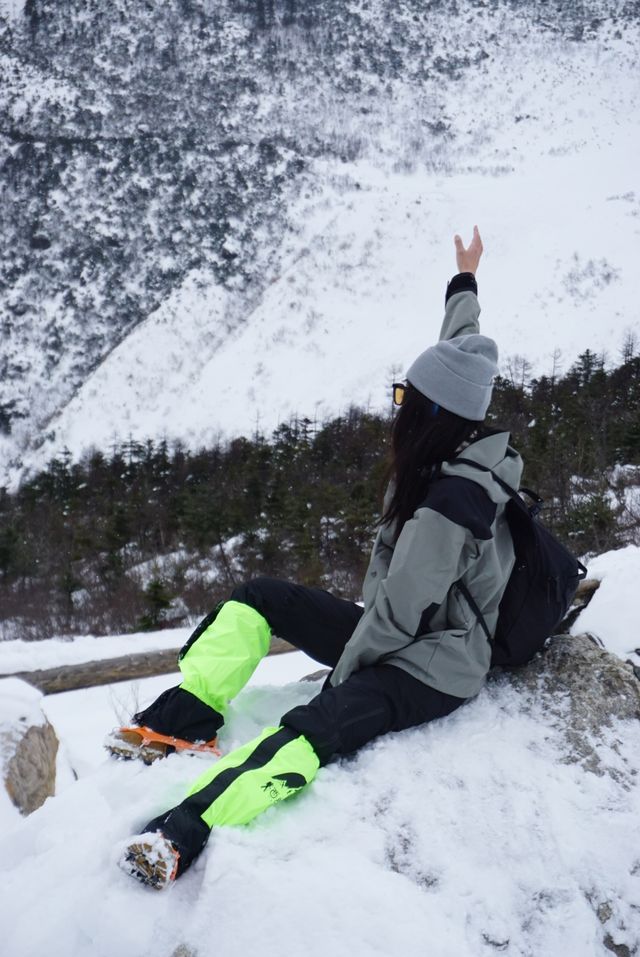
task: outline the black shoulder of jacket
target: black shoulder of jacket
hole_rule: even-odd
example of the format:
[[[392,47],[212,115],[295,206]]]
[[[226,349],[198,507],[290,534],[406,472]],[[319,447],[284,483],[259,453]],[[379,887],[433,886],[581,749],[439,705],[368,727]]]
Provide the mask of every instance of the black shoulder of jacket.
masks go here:
[[[431,483],[425,498],[419,508],[427,507],[441,514],[451,521],[469,530],[476,539],[487,540],[492,538],[491,526],[495,518],[497,506],[482,487],[472,480],[454,476],[442,476]]]

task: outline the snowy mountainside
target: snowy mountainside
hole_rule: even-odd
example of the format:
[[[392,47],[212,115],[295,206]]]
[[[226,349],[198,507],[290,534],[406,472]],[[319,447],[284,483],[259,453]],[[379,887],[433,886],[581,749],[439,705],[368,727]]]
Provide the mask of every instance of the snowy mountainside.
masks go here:
[[[443,283],[452,271],[451,233],[481,223],[488,252],[480,274],[485,330],[499,340],[504,358],[524,354],[538,371],[549,371],[557,349],[567,365],[585,348],[616,352],[625,334],[640,327],[630,292],[640,213],[634,158],[639,142],[638,8],[597,0],[579,6],[472,2],[324,2],[302,9],[295,3],[171,2],[156,8],[32,0],[21,15],[6,17],[0,56],[7,83],[0,101],[0,131],[5,153],[6,208],[0,399],[0,467],[6,480],[38,467],[66,446],[76,455],[88,445],[105,446],[115,438],[174,436],[196,446],[215,434],[270,428],[290,415],[338,412],[352,401],[381,408],[388,402],[388,382],[438,334]]]

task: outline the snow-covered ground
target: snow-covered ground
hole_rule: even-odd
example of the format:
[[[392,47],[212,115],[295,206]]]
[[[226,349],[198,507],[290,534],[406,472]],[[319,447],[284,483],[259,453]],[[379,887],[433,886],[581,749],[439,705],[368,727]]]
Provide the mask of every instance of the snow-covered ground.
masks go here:
[[[137,653],[143,653],[181,647],[185,642],[193,629],[182,627],[154,632],[135,633],[119,636],[99,637],[91,635],[79,636],[72,639],[58,637],[42,641],[34,642],[15,640],[0,642],[0,674],[58,667]]]
[[[605,644],[607,648],[625,660],[631,660],[640,666],[640,627],[638,611],[635,600],[635,590],[640,579],[640,548],[630,545],[624,548],[606,553],[591,560],[588,566],[588,577],[601,581],[601,585],[588,606],[581,614],[573,629],[573,634],[587,632],[597,635]]]
[[[640,946],[640,753],[637,723],[620,724],[606,732],[598,753],[613,772],[598,776],[565,761],[565,739],[537,701],[527,702],[510,687],[495,681],[455,715],[429,726],[381,738],[352,758],[324,767],[309,790],[246,827],[216,832],[199,861],[171,890],[161,895],[137,885],[116,867],[118,845],[156,813],[179,801],[208,758],[175,756],[149,767],[107,759],[100,745],[105,732],[177,680],[172,675],[47,697],[39,701],[61,740],[57,795],[27,819],[21,819],[0,790],[0,922],[5,957],[170,957],[174,954],[225,957],[248,953],[379,957],[480,957],[502,953],[515,957],[608,957],[604,938],[634,954]],[[245,742],[291,707],[316,695],[319,685],[296,680],[319,667],[300,652],[265,659],[233,706],[220,739],[225,751]],[[640,637],[629,596],[640,573],[640,548],[630,547],[594,559],[589,572],[603,583],[574,629],[595,631],[609,648],[627,659],[640,644]],[[113,655],[143,648],[143,635],[34,644],[0,643],[0,672],[53,665],[95,657],[99,645]],[[186,634],[184,629],[146,637],[147,647],[178,646]],[[16,681],[0,682],[0,699],[15,710]],[[25,713],[38,705],[38,696],[22,685]]]

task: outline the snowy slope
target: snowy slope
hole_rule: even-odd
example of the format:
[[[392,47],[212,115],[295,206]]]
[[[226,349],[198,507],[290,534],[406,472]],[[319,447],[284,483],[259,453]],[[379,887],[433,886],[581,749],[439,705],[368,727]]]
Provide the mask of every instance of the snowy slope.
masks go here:
[[[470,239],[470,223],[481,222],[487,253],[479,275],[483,330],[501,344],[504,372],[515,355],[525,356],[538,374],[552,372],[554,352],[559,349],[565,370],[584,348],[607,352],[616,361],[627,330],[640,334],[640,321],[629,292],[639,231],[631,199],[612,199],[607,190],[628,195],[635,178],[631,135],[625,146],[625,162],[610,149],[590,157],[535,158],[514,176],[489,178],[478,173],[439,178],[422,175],[382,175],[370,166],[350,171],[361,188],[334,199],[328,224],[301,249],[300,257],[268,288],[242,329],[221,342],[212,334],[199,350],[192,339],[195,329],[206,340],[206,324],[218,309],[220,291],[206,288],[194,299],[191,286],[137,329],[107,359],[52,425],[57,438],[27,461],[42,465],[50,455],[67,447],[77,454],[92,443],[103,448],[116,438],[161,436],[205,443],[221,431],[229,435],[273,428],[292,414],[319,416],[341,412],[353,403],[382,410],[389,402],[389,383],[404,374],[413,357],[439,337],[445,281],[455,272],[451,231],[457,227]],[[608,169],[607,186],[592,187],[602,165]],[[560,195],[564,215],[557,221]]]
[[[351,761],[342,761],[321,771],[312,788],[288,806],[272,810],[250,828],[218,832],[197,864],[164,897],[138,886],[115,867],[118,844],[168,804],[178,801],[202,764],[195,759],[173,758],[151,768],[106,762],[1,839],[3,953],[10,957],[81,957],[171,955],[183,943],[195,954],[225,957],[258,951],[267,957],[288,953],[360,955],[471,957],[502,951],[514,955],[605,957],[604,932],[595,910],[607,904],[613,914],[605,930],[632,949],[639,944],[640,877],[638,873],[639,799],[633,776],[640,772],[636,728],[615,728],[616,752],[603,746],[602,753],[629,787],[563,763],[563,748],[541,712],[522,713],[522,702],[506,689],[492,688],[448,721],[380,740]],[[244,693],[239,707],[245,736],[315,691],[296,685]]]
[[[463,4],[456,23],[458,47],[430,25],[430,37],[450,72],[425,86],[409,75],[367,94],[360,113],[353,98],[329,100],[324,81],[304,89],[304,106],[286,85],[277,104],[265,97],[257,114],[274,115],[306,143],[322,119],[358,143],[357,158],[308,157],[304,182],[285,196],[287,228],[258,222],[250,235],[262,258],[229,240],[229,251],[251,261],[259,273],[248,286],[220,280],[213,265],[198,265],[108,353],[99,366],[34,434],[32,417],[14,424],[13,434],[0,440],[0,461],[13,479],[68,447],[76,455],[89,445],[106,446],[116,439],[168,436],[195,446],[217,435],[270,429],[292,414],[313,416],[341,412],[350,402],[386,407],[389,381],[438,335],[444,284],[454,270],[451,240],[454,230],[468,237],[474,221],[482,227],[487,252],[479,274],[484,331],[498,339],[506,372],[514,355],[525,355],[538,374],[559,366],[566,369],[583,349],[603,350],[615,361],[625,334],[640,331],[634,293],[635,256],[640,228],[640,196],[635,158],[640,147],[638,24],[602,17],[578,43],[531,20],[532,8]],[[343,80],[374,84],[375,77],[345,72]],[[453,78],[456,55],[473,59]],[[444,7],[434,12],[435,23],[450,24]],[[372,6],[368,28],[375,31],[379,5]],[[397,52],[407,66],[412,63],[408,47]],[[33,391],[36,411],[44,393]]]
[[[354,757],[323,768],[308,791],[247,827],[217,832],[194,867],[163,896],[137,885],[114,865],[120,844],[152,816],[178,800],[209,759],[174,756],[149,768],[106,760],[100,746],[103,732],[176,681],[174,675],[45,698],[43,708],[62,740],[57,796],[24,821],[8,806],[0,805],[0,920],[6,957],[114,957],[176,957],[182,944],[193,957],[231,957],[245,953],[335,956],[482,957],[486,955],[607,957],[613,943],[632,955],[640,945],[640,758],[637,723],[622,723],[607,732],[597,751],[607,772],[600,777],[566,761],[566,741],[539,702],[525,700],[509,686],[495,681],[463,709],[441,722],[378,740]],[[226,750],[249,739],[291,707],[314,696],[319,685],[294,680],[318,667],[299,652],[265,660],[233,706],[221,739]],[[601,638],[625,656],[638,635],[626,635],[624,568],[638,576],[640,548],[602,555],[593,565],[602,584],[590,607]],[[4,648],[0,645],[0,667],[6,671]],[[15,660],[16,649],[7,648],[6,661]]]

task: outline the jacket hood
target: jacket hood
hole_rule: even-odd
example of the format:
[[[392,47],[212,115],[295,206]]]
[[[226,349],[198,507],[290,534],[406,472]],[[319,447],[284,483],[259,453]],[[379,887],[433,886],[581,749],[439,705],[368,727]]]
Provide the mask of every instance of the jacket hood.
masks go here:
[[[470,479],[484,488],[492,501],[498,503],[506,503],[511,496],[493,479],[491,474],[457,460],[466,459],[491,470],[504,482],[516,491],[518,490],[523,469],[523,462],[519,453],[508,444],[510,436],[510,432],[499,432],[476,440],[460,452],[455,458],[443,463],[441,470],[442,474]]]

